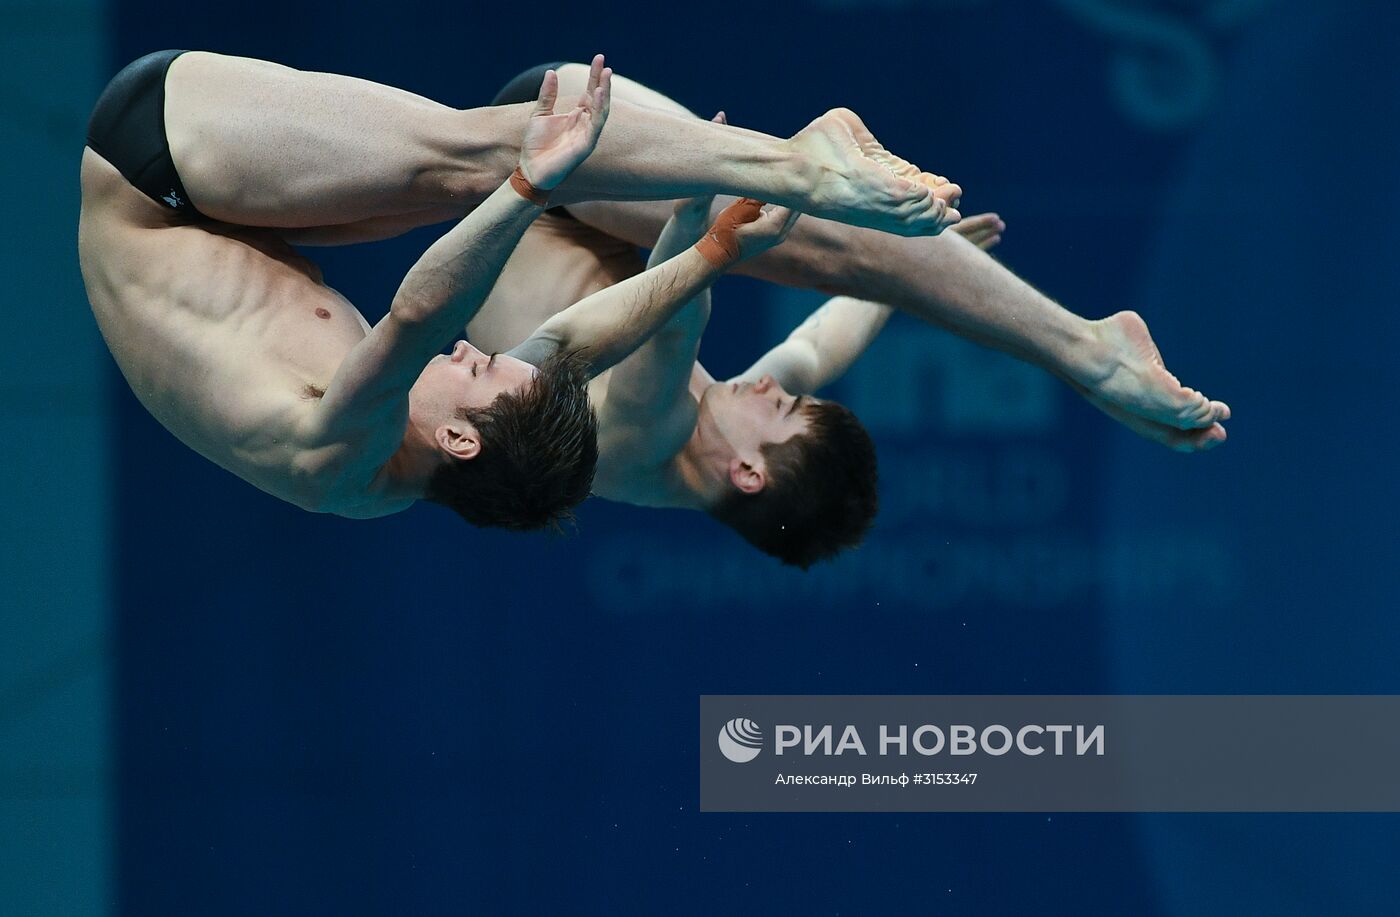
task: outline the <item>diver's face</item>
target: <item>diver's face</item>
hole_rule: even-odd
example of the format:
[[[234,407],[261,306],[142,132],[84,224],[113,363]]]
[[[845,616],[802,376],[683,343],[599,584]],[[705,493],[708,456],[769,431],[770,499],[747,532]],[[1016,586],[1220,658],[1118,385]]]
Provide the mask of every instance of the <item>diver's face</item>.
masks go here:
[[[473,424],[460,416],[463,408],[486,408],[502,393],[522,390],[532,382],[537,371],[533,365],[503,354],[487,355],[463,340],[458,340],[450,354],[435,356],[421,373],[410,394],[410,415],[413,426],[425,432],[448,458],[473,459],[479,452],[481,443],[479,434]]]
[[[460,407],[483,408],[488,406],[502,393],[521,390],[532,381],[537,371],[535,366],[517,358],[503,354],[487,355],[463,339],[455,343],[451,353],[433,358],[421,376],[417,387],[424,389],[423,393],[454,416]]]
[[[765,446],[784,442],[807,431],[811,424],[801,408],[818,400],[806,395],[796,396],[785,391],[770,374],[754,382],[715,383],[704,392],[704,407],[715,427],[734,448],[737,455],[745,461],[761,461],[761,450]]]

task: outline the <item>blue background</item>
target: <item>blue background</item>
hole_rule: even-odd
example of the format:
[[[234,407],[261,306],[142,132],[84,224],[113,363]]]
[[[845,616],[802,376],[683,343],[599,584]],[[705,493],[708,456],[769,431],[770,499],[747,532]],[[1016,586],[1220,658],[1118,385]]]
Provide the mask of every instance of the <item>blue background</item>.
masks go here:
[[[725,2],[669,8],[648,4],[169,4],[124,0],[112,8],[109,70],[158,47],[203,48],[380,80],[462,107],[485,103],[504,80],[533,63],[605,51],[616,70],[735,123],[785,135],[834,104],[855,107],[892,149],[963,184],[966,213],[995,208],[1011,225],[1000,258],[1071,308],[1094,318],[1128,306],[1144,313],[1173,371],[1235,408],[1229,445],[1207,456],[1176,456],[1124,433],[1045,376],[899,321],[837,393],[871,409],[884,471],[885,511],[866,548],[807,577],[772,565],[700,515],[590,503],[574,540],[475,532],[432,506],[368,524],[304,514],[250,488],[178,445],[115,381],[115,901],[120,914],[646,913],[1233,914],[1392,913],[1397,890],[1395,816],[728,815],[698,813],[696,702],[700,693],[1325,693],[1398,692],[1392,400],[1400,146],[1395,7],[1379,3],[836,2],[771,6]],[[724,281],[703,358],[718,372],[738,371],[815,301],[744,280]],[[323,253],[328,280],[376,319],[432,230],[364,249]]]

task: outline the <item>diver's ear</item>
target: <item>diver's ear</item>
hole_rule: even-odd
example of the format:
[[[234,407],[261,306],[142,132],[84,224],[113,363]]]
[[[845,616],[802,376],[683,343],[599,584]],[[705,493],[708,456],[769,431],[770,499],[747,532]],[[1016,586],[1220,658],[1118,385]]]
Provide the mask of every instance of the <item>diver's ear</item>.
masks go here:
[[[435,430],[435,439],[439,447],[453,459],[468,460],[477,457],[480,451],[480,440],[479,433],[475,426],[466,420],[456,420],[451,424],[440,426]]]
[[[741,492],[747,494],[757,494],[766,486],[766,470],[760,465],[752,464],[736,457],[730,461],[729,476],[732,484]]]

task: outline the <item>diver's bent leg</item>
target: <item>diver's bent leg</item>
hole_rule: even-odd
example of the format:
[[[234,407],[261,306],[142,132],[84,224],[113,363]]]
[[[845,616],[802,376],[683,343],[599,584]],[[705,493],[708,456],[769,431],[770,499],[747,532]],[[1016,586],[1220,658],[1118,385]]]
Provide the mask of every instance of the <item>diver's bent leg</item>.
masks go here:
[[[174,161],[193,203],[209,217],[233,223],[284,228],[338,225],[426,210],[451,202],[465,212],[494,187],[486,173],[493,165],[476,157],[490,152],[490,142],[474,142],[462,112],[399,89],[342,75],[301,71],[264,61],[191,51],[172,63],[166,81],[166,129]]]
[[[266,61],[189,51],[171,64],[166,81],[166,127],[172,157],[193,203],[206,215],[225,222],[282,228],[334,226],[445,208],[466,213],[501,183],[514,167],[532,104],[458,110],[395,88],[343,75],[301,71]],[[625,102],[614,103],[603,140],[590,158],[555,195],[561,202],[584,198],[643,199],[730,189],[785,200],[798,194],[800,157],[783,141]]]
[[[1011,354],[1063,378],[1102,409],[1144,436],[1189,450],[1208,448],[1225,439],[1219,422],[1229,418],[1229,407],[1185,387],[1165,370],[1142,320],[1130,312],[1095,321],[1083,319],[1046,297],[965,238],[949,231],[935,238],[904,238],[805,216],[798,221],[783,244],[739,265],[735,271],[772,282],[885,303],[982,345]],[[570,206],[570,212],[590,226],[641,247],[653,246],[670,213],[670,205],[658,203],[592,202]],[[1164,427],[1202,432],[1186,439],[1155,434]]]
[[[171,154],[193,203],[206,215],[229,222],[283,228],[335,225],[441,207],[470,210],[504,180],[515,164],[533,105],[519,104],[458,111],[404,91],[351,77],[300,71],[263,61],[192,51],[175,60],[167,73],[165,119]],[[905,235],[938,233],[953,216],[939,194],[888,170],[852,134],[853,113],[833,110],[788,141],[619,100],[612,104],[608,126],[593,153],[552,196],[561,204],[587,199],[652,200],[707,193],[742,194]]]

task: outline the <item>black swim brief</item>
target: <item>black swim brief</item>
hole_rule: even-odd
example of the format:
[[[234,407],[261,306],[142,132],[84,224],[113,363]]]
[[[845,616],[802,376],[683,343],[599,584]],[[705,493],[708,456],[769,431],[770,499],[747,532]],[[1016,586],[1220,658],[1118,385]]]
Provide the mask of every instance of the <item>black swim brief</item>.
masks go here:
[[[538,65],[525,71],[508,81],[492,100],[491,106],[515,104],[536,101],[546,72],[552,69],[556,71],[568,62],[554,62]],[[572,219],[577,219],[560,205],[546,210],[552,215]]]
[[[97,102],[90,119],[86,144],[109,162],[135,187],[159,203],[191,218],[204,218],[191,202],[171,157],[164,121],[165,79],[171,63],[185,51],[167,50],[149,54],[126,66],[110,81]]]

